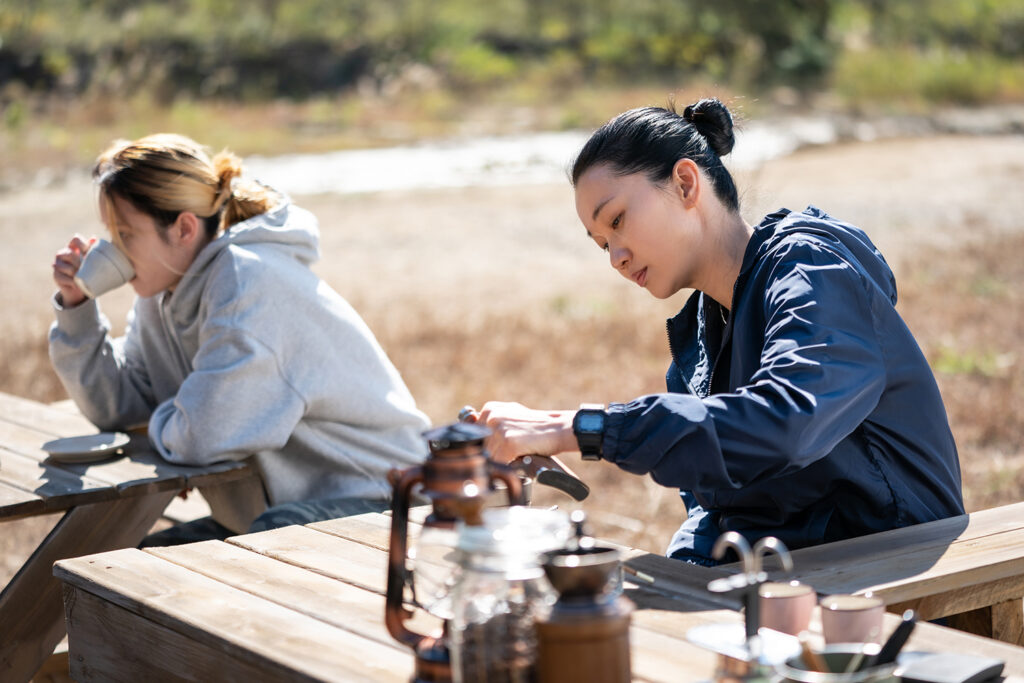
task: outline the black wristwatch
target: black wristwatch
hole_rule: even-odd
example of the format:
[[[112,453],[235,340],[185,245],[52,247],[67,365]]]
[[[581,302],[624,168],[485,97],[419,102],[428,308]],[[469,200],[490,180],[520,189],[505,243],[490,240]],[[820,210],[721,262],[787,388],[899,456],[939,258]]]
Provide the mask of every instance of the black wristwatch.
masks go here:
[[[598,404],[582,404],[574,417],[572,425],[583,460],[599,460],[603,452],[603,440],[608,416],[604,405]]]

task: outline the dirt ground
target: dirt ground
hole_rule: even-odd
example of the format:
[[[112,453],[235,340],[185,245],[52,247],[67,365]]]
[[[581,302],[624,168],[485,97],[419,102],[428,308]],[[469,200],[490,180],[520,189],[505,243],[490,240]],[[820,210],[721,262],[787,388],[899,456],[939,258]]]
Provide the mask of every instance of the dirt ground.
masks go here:
[[[570,187],[562,185],[441,190],[344,196],[325,195],[293,198],[320,217],[323,257],[316,269],[370,318],[381,310],[402,311],[428,303],[436,308],[431,314],[465,321],[486,312],[526,309],[557,296],[650,298],[609,273],[602,254],[587,243],[574,213]],[[856,143],[808,149],[737,176],[745,216],[752,221],[782,205],[798,210],[811,203],[864,228],[895,264],[906,251],[919,249],[922,243],[954,247],[965,239],[976,238],[978,225],[988,234],[1022,229],[1024,135],[982,137],[952,136]],[[72,233],[101,234],[91,184],[84,179],[59,189],[35,188],[0,194],[0,238],[6,246],[0,253],[0,289],[20,314],[50,316],[44,301],[51,288],[49,270],[52,254]],[[117,323],[131,300],[127,288],[103,299],[104,308]],[[25,319],[8,316],[3,329],[25,328]],[[665,307],[675,309],[678,299]]]
[[[535,407],[566,408],[584,401],[614,401],[661,389],[666,357],[663,319],[679,308],[685,295],[660,303],[610,271],[604,254],[588,241],[574,214],[571,188],[561,185],[294,198],[320,218],[324,255],[316,270],[363,314],[406,379],[421,406],[436,423],[451,421],[461,405],[490,399],[519,400]],[[865,229],[886,255],[899,280],[911,258],[925,250],[954,254],[973,242],[993,243],[1024,231],[1024,135],[979,137],[937,136],[810,148],[737,177],[745,216],[752,222],[780,205],[799,210],[810,203]],[[64,397],[46,361],[44,339],[52,314],[48,306],[51,256],[73,232],[100,233],[90,184],[85,180],[62,189],[34,188],[0,195],[0,291],[9,309],[0,324],[0,390],[49,401]],[[579,468],[597,484],[587,511],[604,509],[603,529],[620,529],[623,540],[659,550],[683,513],[675,494],[637,476],[598,492],[600,482],[620,482],[605,464]],[[37,519],[6,526],[0,545],[0,573],[13,571],[43,526]],[[119,330],[132,297],[126,288],[105,297],[101,305]],[[623,321],[613,337],[591,338],[582,332],[590,321],[619,316]],[[942,297],[932,297],[915,312],[919,320],[940,312]],[[1020,310],[1003,312],[1019,320]]]

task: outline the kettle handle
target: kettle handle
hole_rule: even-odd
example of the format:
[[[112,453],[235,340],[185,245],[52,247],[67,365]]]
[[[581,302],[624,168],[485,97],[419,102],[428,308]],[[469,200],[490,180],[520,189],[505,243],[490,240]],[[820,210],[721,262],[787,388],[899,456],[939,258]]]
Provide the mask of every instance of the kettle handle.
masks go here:
[[[490,471],[489,482],[491,485],[496,480],[500,480],[505,483],[506,487],[508,503],[510,506],[517,505],[526,505],[525,493],[519,473],[514,467],[497,463],[493,461],[489,460],[488,467]]]
[[[413,614],[404,607],[404,591],[407,581],[408,514],[411,489],[423,481],[423,467],[416,466],[403,470],[394,469],[389,472],[388,477],[392,484],[394,491],[391,504],[392,518],[389,547],[385,615],[386,625],[390,634],[401,643],[415,650],[427,636],[416,633],[405,627],[405,622]]]

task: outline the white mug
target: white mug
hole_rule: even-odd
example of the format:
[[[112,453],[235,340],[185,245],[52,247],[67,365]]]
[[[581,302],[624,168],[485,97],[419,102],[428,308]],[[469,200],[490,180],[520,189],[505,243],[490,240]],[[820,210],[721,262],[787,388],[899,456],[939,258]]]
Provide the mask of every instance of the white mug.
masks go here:
[[[90,298],[95,298],[130,281],[135,275],[134,270],[127,256],[115,245],[100,238],[88,251],[74,277],[75,284]]]

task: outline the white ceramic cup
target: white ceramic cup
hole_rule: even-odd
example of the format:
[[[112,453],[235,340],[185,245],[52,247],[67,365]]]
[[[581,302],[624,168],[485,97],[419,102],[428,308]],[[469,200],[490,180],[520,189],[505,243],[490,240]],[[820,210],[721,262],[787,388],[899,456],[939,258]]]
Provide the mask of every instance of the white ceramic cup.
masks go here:
[[[87,252],[74,278],[76,284],[89,298],[95,298],[130,281],[134,276],[134,270],[128,258],[122,251],[109,241],[99,239]]]
[[[828,595],[820,601],[821,611],[822,632],[826,643],[880,643],[885,606],[882,600],[869,594],[863,595]]]
[[[817,595],[811,586],[797,581],[791,581],[787,583],[777,582],[762,583],[759,589],[759,604],[760,626],[796,636],[807,629],[817,601]]]

